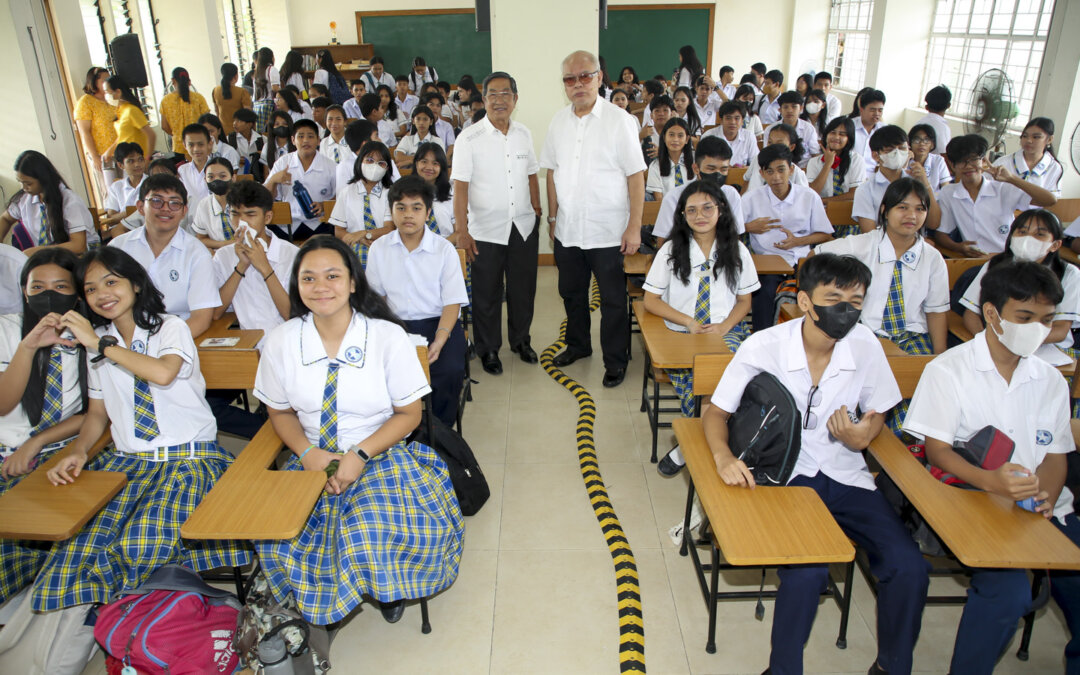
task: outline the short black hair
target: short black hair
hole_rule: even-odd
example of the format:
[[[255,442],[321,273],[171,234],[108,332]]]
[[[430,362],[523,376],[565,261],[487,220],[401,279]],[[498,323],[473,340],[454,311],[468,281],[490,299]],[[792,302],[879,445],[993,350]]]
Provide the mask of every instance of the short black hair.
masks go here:
[[[329,96],[329,90],[327,86],[319,83],[312,83],[309,88],[310,90],[315,92],[321,96]]]
[[[674,111],[675,109],[674,103],[672,98],[666,94],[662,94],[655,97],[650,104],[650,113],[660,107],[667,107]]]
[[[252,124],[256,124],[258,119],[257,114],[251,109],[245,108],[241,108],[234,113],[233,118],[234,122],[238,120],[244,122]]]
[[[936,131],[931,124],[917,124],[908,131],[908,141],[911,146],[913,137],[920,132],[926,135],[933,145],[935,150],[937,149],[937,136]]]
[[[221,156],[216,156],[209,159],[204,169],[204,175],[211,165],[219,165],[228,169],[230,175],[235,175],[236,169],[228,158]]]
[[[759,169],[763,170],[767,169],[774,161],[782,160],[792,164],[794,161],[791,149],[785,145],[781,144],[775,144],[764,147],[757,157]]]
[[[664,86],[656,80],[651,79],[643,82],[643,86],[646,91],[654,96],[658,96],[664,94]]]
[[[924,98],[927,107],[930,111],[942,113],[946,111],[951,105],[952,93],[945,85],[939,85],[930,89],[927,93]]]
[[[427,210],[432,210],[434,198],[434,188],[418,175],[410,175],[401,178],[390,187],[386,197],[390,206],[406,197],[420,197],[423,201]]]
[[[381,64],[385,65],[383,58],[379,56],[373,56],[368,63],[372,66],[377,64]]]
[[[695,158],[699,162],[706,157],[730,160],[733,156],[730,146],[725,139],[715,135],[702,137],[695,150]]]
[[[725,65],[720,68],[719,72],[719,76],[722,77],[728,73],[734,73],[734,68],[729,65]]]
[[[814,74],[814,82],[817,82],[819,80],[826,80],[831,83],[833,80],[832,74],[827,71],[821,71]]]
[[[894,148],[908,143],[908,135],[902,128],[896,125],[887,125],[877,130],[870,138],[868,143],[871,151],[879,152],[886,148]]]
[[[294,137],[301,129],[308,129],[312,131],[317,135],[319,134],[319,127],[314,121],[306,118],[302,118],[295,121],[293,125],[293,133]]]
[[[798,272],[798,289],[811,295],[818,286],[831,284],[846,290],[860,285],[865,291],[870,285],[872,276],[869,268],[862,262],[853,256],[828,253],[819,253],[800,262]]]
[[[202,124],[194,123],[184,127],[181,134],[181,139],[183,139],[190,134],[199,134],[204,135],[208,143],[212,140],[209,131]]]
[[[124,161],[128,156],[135,155],[145,156],[143,149],[138,143],[130,142],[122,142],[117,144],[114,150],[114,158],[116,163],[122,165]]]
[[[950,140],[946,147],[946,155],[953,165],[959,164],[973,157],[981,158],[985,156],[989,148],[988,141],[980,135],[976,134],[968,134],[955,137]]]
[[[409,80],[409,76],[402,73],[399,73],[395,78],[395,82],[406,82],[406,84]]]
[[[782,85],[784,80],[784,75],[780,70],[774,69],[765,73],[764,78],[770,80],[778,85]]]
[[[443,107],[446,103],[445,97],[442,93],[437,91],[433,91],[428,93],[423,96],[421,100],[421,104],[428,106],[432,100],[438,100]]]
[[[329,108],[333,103],[332,99],[326,96],[320,96],[313,99],[310,104],[312,108]]]
[[[228,206],[233,207],[246,208],[255,207],[267,212],[272,210],[274,198],[270,190],[257,181],[234,181],[226,195],[226,202]]]
[[[761,62],[757,62],[750,66],[751,71],[755,72],[759,74],[765,75],[767,71],[767,68],[765,64]]]
[[[804,105],[804,97],[796,91],[790,90],[782,93],[778,96],[777,101],[779,105],[790,104]]]
[[[346,143],[354,153],[360,150],[364,144],[370,141],[372,135],[377,129],[376,125],[365,119],[354,121],[346,125],[344,136]]]
[[[187,204],[188,196],[187,191],[182,181],[174,175],[170,174],[154,174],[146,177],[141,186],[139,192],[139,201],[145,201],[151,191],[174,192],[178,194],[182,199],[183,203]]]
[[[148,166],[146,172],[149,175],[153,173],[155,169],[164,169],[168,171],[170,176],[178,176],[178,172],[174,162],[171,158],[165,157],[161,157],[151,161]]]
[[[875,89],[870,89],[863,93],[859,99],[859,105],[860,109],[865,107],[871,103],[880,102],[883,106],[886,102],[886,98],[883,91]]]
[[[362,86],[366,89],[366,83],[361,79],[351,79],[349,85],[350,83],[350,88],[358,85]]]
[[[1053,272],[1046,266],[1035,262],[1014,260],[989,267],[982,280],[979,301],[980,307],[989,302],[1000,313],[1009,299],[1022,302],[1033,299],[1042,298],[1055,306],[1062,301],[1064,294],[1061,283]]]
[[[722,120],[722,118],[728,115],[737,113],[744,118],[746,117],[746,110],[741,102],[733,100],[729,100],[721,105],[717,111],[716,116],[717,120]]]
[[[362,116],[366,118],[374,111],[378,109],[381,105],[381,98],[376,92],[367,92],[359,100],[359,107]]]

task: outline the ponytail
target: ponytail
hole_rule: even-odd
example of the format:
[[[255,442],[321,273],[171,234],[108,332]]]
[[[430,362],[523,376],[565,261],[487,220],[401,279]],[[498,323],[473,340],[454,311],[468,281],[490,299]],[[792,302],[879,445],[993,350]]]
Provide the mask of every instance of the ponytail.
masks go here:
[[[187,71],[182,67],[173,68],[172,77],[176,82],[176,88],[182,100],[186,103],[190,103],[190,79]]]
[[[231,82],[233,78],[238,76],[238,69],[236,65],[231,63],[223,63],[220,69],[222,77],[220,83],[222,95],[222,99],[231,99],[232,95],[231,91],[232,87]]]

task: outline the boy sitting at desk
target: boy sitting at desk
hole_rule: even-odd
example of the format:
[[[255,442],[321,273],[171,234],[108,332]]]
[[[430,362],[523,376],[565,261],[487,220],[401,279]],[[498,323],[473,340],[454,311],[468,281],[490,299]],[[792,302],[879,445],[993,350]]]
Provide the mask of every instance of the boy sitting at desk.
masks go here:
[[[858,322],[864,297],[871,280],[870,270],[854,257],[820,253],[800,264],[797,303],[805,316],[755,333],[746,339],[726,369],[703,416],[704,431],[720,477],[727,485],[754,488],[755,482],[745,463],[734,456],[728,444],[728,420],[740,403],[746,385],[760,372],[770,372],[787,388],[802,413],[801,448],[789,485],[810,487],[816,491],[845,534],[868,552],[872,574],[878,579],[878,654],[870,673],[910,673],[913,648],[918,637],[926,595],[929,567],[900,519],[878,491],[861,453],[883,429],[884,413],[900,401],[900,392],[876,335]],[[828,575],[827,565],[781,566],[772,631],[769,673],[776,675],[801,674],[803,652]],[[862,419],[854,423],[848,415],[858,409]]]
[[[1031,357],[1049,333],[1064,291],[1056,276],[1044,265],[1026,261],[1002,263],[988,270],[982,280],[980,306],[988,327],[969,341],[947,351],[926,365],[904,423],[904,430],[924,440],[928,462],[976,487],[1017,501],[1035,497],[1037,511],[1052,522],[1074,542],[1080,545],[1080,523],[1073,511],[1073,495],[1065,485],[1067,453],[1073,450],[1068,387],[1062,375],[1044,360]],[[1015,632],[1019,619],[1028,612],[1033,598],[1025,569],[973,569],[968,595],[956,637],[950,671],[955,674],[989,674]],[[1011,460],[993,472],[969,464],[952,449],[955,443],[968,440],[987,425],[997,428],[1016,443]],[[1064,613],[1072,637],[1066,648],[1066,673],[1080,672],[1080,577],[1076,573],[1051,573],[1050,591]]]

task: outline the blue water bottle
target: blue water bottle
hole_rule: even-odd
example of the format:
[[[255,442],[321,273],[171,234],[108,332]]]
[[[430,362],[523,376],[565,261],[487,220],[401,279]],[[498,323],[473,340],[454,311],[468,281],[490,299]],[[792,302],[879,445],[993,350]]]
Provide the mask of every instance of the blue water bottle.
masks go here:
[[[292,189],[298,203],[306,219],[312,219],[316,217],[314,210],[314,204],[308,191],[299,180],[294,180]]]

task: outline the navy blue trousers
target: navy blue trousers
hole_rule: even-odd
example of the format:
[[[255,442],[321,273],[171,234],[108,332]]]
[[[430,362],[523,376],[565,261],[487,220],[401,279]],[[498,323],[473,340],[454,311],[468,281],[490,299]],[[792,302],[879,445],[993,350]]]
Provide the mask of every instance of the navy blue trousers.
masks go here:
[[[429,366],[432,390],[431,399],[432,409],[435,415],[448,426],[453,426],[456,421],[459,398],[464,382],[466,341],[460,319],[455,324],[436,361]],[[438,328],[440,317],[404,321],[408,332],[424,336],[430,345]]]
[[[974,569],[972,574],[968,597],[958,630],[950,670],[954,675],[967,674],[991,674],[997,661],[1012,638],[1022,617],[1029,612],[1032,600],[1030,582],[1026,570],[1002,569]],[[1055,571],[1050,574],[1051,595],[1061,608],[1070,632],[1070,639],[1065,648],[1066,666],[1065,672],[1069,675],[1080,675],[1080,573]],[[1056,518],[1052,522],[1076,544],[1080,546],[1080,521],[1075,514],[1069,514],[1063,526]]]
[[[897,515],[878,491],[844,485],[820,473],[813,477],[799,476],[789,481],[791,486],[808,486],[815,490],[845,534],[867,551],[871,570],[878,583],[877,612],[878,664],[892,675],[900,675],[911,672],[913,649],[918,636],[927,593],[929,566]],[[826,565],[785,566],[778,570],[780,582],[775,605],[771,642],[770,670],[773,675],[790,675],[803,673],[803,652],[827,581],[828,569]]]

